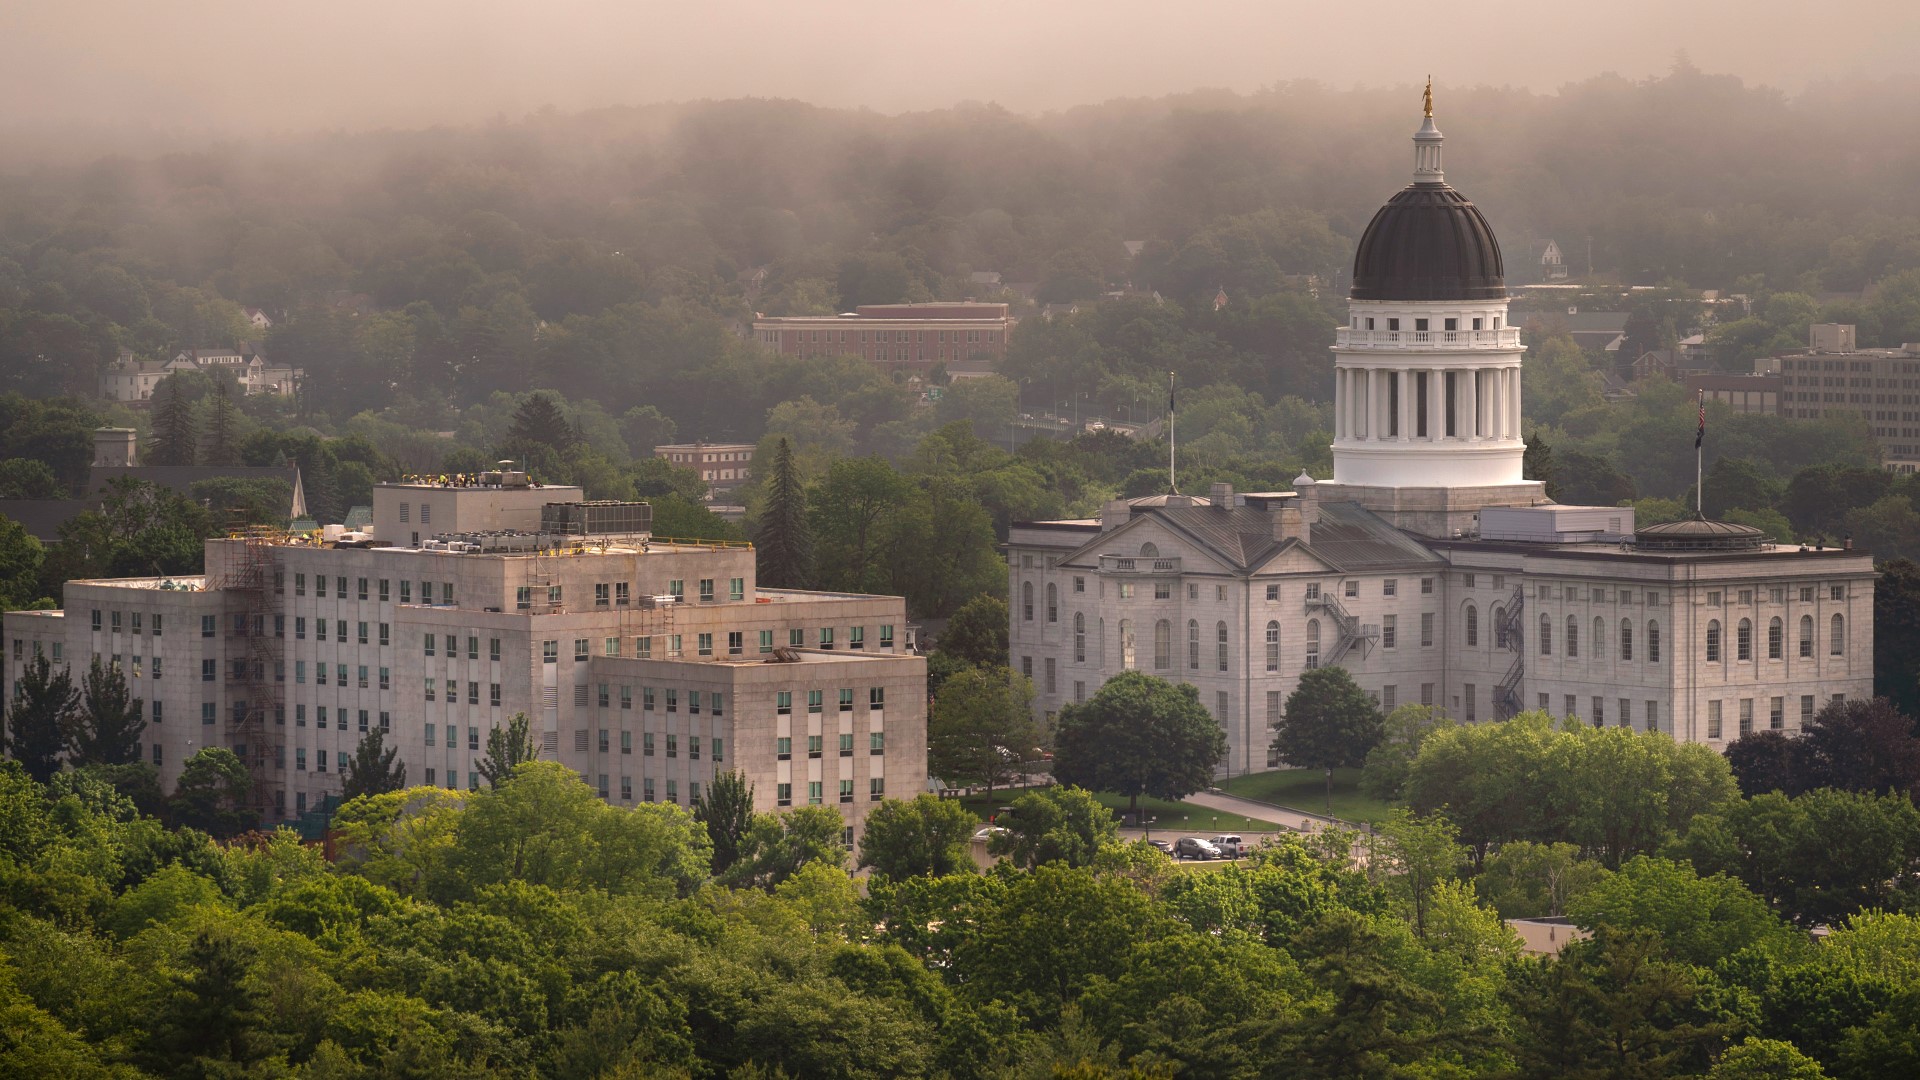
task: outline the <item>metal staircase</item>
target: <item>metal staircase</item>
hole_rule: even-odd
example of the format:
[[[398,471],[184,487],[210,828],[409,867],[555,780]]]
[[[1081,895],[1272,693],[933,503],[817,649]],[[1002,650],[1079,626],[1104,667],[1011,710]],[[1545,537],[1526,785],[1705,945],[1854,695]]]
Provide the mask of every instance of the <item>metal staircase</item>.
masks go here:
[[[1357,618],[1348,613],[1335,597],[1328,595],[1323,591],[1319,596],[1306,600],[1306,607],[1309,615],[1317,611],[1326,615],[1334,626],[1335,636],[1331,646],[1323,652],[1319,663],[1324,666],[1338,664],[1354,647],[1360,647],[1362,657],[1379,635],[1378,627],[1371,624],[1361,624]]]
[[[250,782],[247,808],[264,819],[281,817],[285,807],[273,804],[273,793],[284,789],[285,760],[271,749],[269,726],[276,717],[284,721],[282,641],[272,623],[279,610],[280,597],[273,580],[275,547],[284,539],[278,530],[255,525],[237,533],[238,552],[229,552],[229,571],[221,585],[225,597],[229,637],[241,639],[229,647],[229,680],[244,685],[247,695],[243,707],[229,709],[226,725],[226,743],[247,768]]]
[[[1524,617],[1524,586],[1516,584],[1506,611],[1496,627],[1496,633],[1500,640],[1513,654],[1511,664],[1495,690],[1496,719],[1506,720],[1524,710],[1520,687],[1525,675]]]

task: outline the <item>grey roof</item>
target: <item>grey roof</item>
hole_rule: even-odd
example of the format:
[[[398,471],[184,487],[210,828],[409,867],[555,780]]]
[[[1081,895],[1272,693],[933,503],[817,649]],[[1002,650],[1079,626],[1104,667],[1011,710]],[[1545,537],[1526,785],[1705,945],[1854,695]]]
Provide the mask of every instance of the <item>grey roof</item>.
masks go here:
[[[102,504],[98,500],[52,499],[0,499],[0,515],[20,523],[28,533],[44,543],[59,541],[59,527],[84,511],[98,509]]]
[[[1223,509],[1205,505],[1162,505],[1151,508],[1148,512],[1198,542],[1238,570],[1249,570],[1261,563],[1283,544],[1273,538],[1273,517],[1266,512],[1245,507]]]
[[[103,491],[112,479],[128,477],[153,483],[185,495],[190,494],[192,485],[203,480],[227,477],[242,479],[279,479],[292,483],[296,467],[289,465],[282,467],[209,466],[95,466],[91,469],[90,486],[93,492]]]
[[[1439,556],[1404,532],[1355,503],[1336,502],[1322,504],[1319,509],[1319,521],[1311,527],[1309,550],[1344,573],[1437,565],[1442,562]]]

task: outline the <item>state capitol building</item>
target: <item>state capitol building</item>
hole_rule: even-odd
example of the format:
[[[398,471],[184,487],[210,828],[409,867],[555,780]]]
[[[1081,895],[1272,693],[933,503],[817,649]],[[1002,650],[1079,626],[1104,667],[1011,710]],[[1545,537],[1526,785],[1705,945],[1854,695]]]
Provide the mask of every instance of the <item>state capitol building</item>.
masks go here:
[[[1796,730],[1830,699],[1871,696],[1874,569],[1868,553],[1772,543],[1751,527],[1700,519],[1636,528],[1633,508],[1555,505],[1540,482],[1523,478],[1521,330],[1509,324],[1502,260],[1492,229],[1475,205],[1443,179],[1440,134],[1429,112],[1415,136],[1414,178],[1376,213],[1357,245],[1347,324],[1336,331],[1333,477],[1296,477],[1293,491],[1242,494],[1217,483],[1205,498],[1177,493],[1109,503],[1098,519],[1015,522],[1009,540],[1012,663],[1035,681],[1037,709],[1050,713],[1086,697],[1119,670],[1140,670],[1194,685],[1229,736],[1228,774],[1275,767],[1269,733],[1303,670],[1340,665],[1385,708],[1428,703],[1467,723],[1533,710],[1720,747],[1755,728]]]

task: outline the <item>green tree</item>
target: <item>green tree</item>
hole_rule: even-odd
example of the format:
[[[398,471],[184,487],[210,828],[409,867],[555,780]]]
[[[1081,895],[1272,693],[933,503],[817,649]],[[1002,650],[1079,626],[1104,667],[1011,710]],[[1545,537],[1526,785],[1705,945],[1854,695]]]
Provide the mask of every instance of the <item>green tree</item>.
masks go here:
[[[936,651],[980,667],[994,667],[1006,665],[1010,659],[1010,623],[1007,602],[997,594],[983,593],[970,600],[953,613],[935,645]]]
[[[714,777],[694,803],[693,815],[707,830],[713,849],[712,872],[717,877],[724,877],[746,853],[755,816],[753,786],[739,770],[731,770]]]
[[[990,792],[1017,779],[1037,756],[1041,735],[1032,715],[1033,686],[1030,680],[1006,668],[969,667],[943,681],[928,720],[928,771],[951,786],[985,785]]]
[[[1294,691],[1288,696],[1271,745],[1281,758],[1295,767],[1322,769],[1325,773],[1330,814],[1333,768],[1363,766],[1370,751],[1381,742],[1384,722],[1376,706],[1343,667],[1327,666],[1304,671]]]
[[[205,444],[199,459],[207,465],[232,465],[237,463],[238,415],[229,395],[228,385],[226,379],[216,379],[210,401],[205,433]]]
[[[384,747],[384,730],[375,728],[359,741],[355,754],[348,762],[342,781],[342,801],[404,789],[406,785],[406,764],[397,760],[398,747]]]
[[[153,421],[154,443],[144,456],[147,465],[191,465],[195,463],[198,443],[197,424],[191,402],[185,397],[181,377],[176,373],[165,378],[155,393],[156,399],[164,398],[155,411]]]
[[[65,736],[70,758],[74,765],[119,765],[140,761],[142,751],[141,736],[147,726],[142,714],[142,700],[131,696],[127,681],[117,664],[105,662],[96,653],[82,682],[79,708],[70,713]]]
[[[524,450],[532,446],[541,446],[555,452],[564,452],[578,445],[581,440],[580,432],[568,418],[557,395],[547,391],[538,391],[527,396],[514,411],[505,446]]]
[[[1904,557],[1879,562],[1879,578],[1874,587],[1874,695],[1890,699],[1899,711],[1909,716],[1920,715],[1920,564]],[[0,540],[0,551],[6,547]]]
[[[227,837],[242,831],[254,822],[254,815],[245,808],[251,781],[246,766],[232,751],[223,747],[205,747],[187,758],[169,801],[169,818],[175,825],[197,828],[216,837]]]
[[[488,733],[486,754],[477,765],[477,770],[495,790],[512,778],[517,767],[523,763],[537,760],[540,753],[539,746],[531,731],[530,720],[522,711],[510,718],[505,728],[495,726]]]
[[[990,855],[1009,857],[1015,865],[1029,868],[1057,864],[1072,867],[1090,867],[1101,850],[1118,838],[1118,823],[1111,812],[1087,790],[1062,784],[1024,792],[1013,800],[1008,811],[998,814],[988,848]]]
[[[890,563],[900,554],[896,546],[901,516],[910,499],[911,485],[885,461],[876,457],[835,461],[808,497],[809,516],[817,546],[817,583],[820,587],[882,593],[891,585]]]
[[[1763,901],[1736,879],[1723,874],[1700,875],[1688,864],[1638,855],[1612,874],[1568,902],[1568,914],[1581,926],[1591,929],[1607,926],[1623,929],[1639,928],[1657,932],[1667,954],[1680,962],[1706,967],[1749,948],[1776,950],[1787,948],[1794,937]]]
[[[1362,791],[1374,798],[1389,802],[1400,801],[1411,764],[1428,735],[1438,729],[1452,726],[1454,722],[1435,706],[1408,704],[1397,707],[1383,718],[1381,741],[1367,753],[1360,781]]]
[[[69,672],[64,666],[56,673],[44,655],[36,653],[26,664],[13,686],[12,702],[6,714],[7,751],[34,780],[44,784],[60,767],[60,756],[65,748],[66,736],[80,701],[80,691],[73,686]]]
[[[1129,799],[1129,816],[1138,819],[1138,798],[1143,795],[1176,801],[1211,784],[1214,768],[1227,752],[1226,737],[1219,724],[1199,701],[1197,690],[1189,684],[1176,685],[1142,672],[1126,671],[1110,679],[1087,701],[1066,705],[1056,720],[1054,775],[1059,782],[1118,794]]]
[[[257,960],[257,949],[239,938],[206,930],[194,937],[156,1019],[147,1047],[151,1064],[167,1074],[213,1076],[231,1073],[220,1065],[243,1068],[268,1056],[274,1049],[262,1015],[260,988],[251,979]]]
[[[1390,877],[1393,887],[1402,894],[1409,919],[1417,936],[1427,937],[1430,898],[1435,885],[1456,879],[1466,859],[1466,848],[1458,842],[1458,829],[1441,816],[1417,817],[1402,809],[1395,809],[1379,827],[1369,861],[1370,871]]]
[[[1734,1030],[1711,1006],[1716,989],[1708,973],[1664,955],[1659,935],[1647,930],[1619,930],[1604,925],[1588,940],[1569,943],[1557,962],[1542,960],[1520,968],[1508,991],[1508,1002],[1520,1024],[1516,1055],[1522,1075],[1591,1078],[1656,1078],[1697,1073]]]
[[[842,842],[844,823],[838,812],[826,806],[803,806],[783,813],[755,815],[742,847],[742,855],[722,880],[730,885],[771,891],[810,864],[820,863],[843,871],[848,854]]]
[[[10,518],[0,514],[0,610],[14,611],[26,609],[40,599],[41,593],[38,582],[45,556],[44,547],[22,525]]]
[[[968,846],[979,823],[974,814],[956,800],[944,800],[925,792],[910,801],[887,799],[868,814],[860,847],[858,867],[872,867],[875,874],[895,881],[912,876],[937,876],[970,871],[974,868]]]
[[[17,457],[0,460],[0,499],[53,499],[62,497],[64,490],[52,468],[42,461],[31,458]]]
[[[1486,859],[1482,872],[1473,879],[1474,888],[1483,901],[1493,906],[1503,918],[1559,917],[1565,914],[1568,904],[1609,873],[1597,863],[1580,858],[1578,848],[1570,843],[1543,844],[1516,840],[1502,845]]]
[[[1705,1075],[1706,1080],[1826,1080],[1827,1075],[1818,1062],[1802,1053],[1792,1043],[1749,1036],[1741,1042],[1729,1048]]]
[[[755,538],[760,585],[773,588],[806,588],[812,577],[813,541],[808,516],[805,489],[797,473],[789,440],[783,437],[775,444],[773,460],[767,470],[765,506],[760,516]]]

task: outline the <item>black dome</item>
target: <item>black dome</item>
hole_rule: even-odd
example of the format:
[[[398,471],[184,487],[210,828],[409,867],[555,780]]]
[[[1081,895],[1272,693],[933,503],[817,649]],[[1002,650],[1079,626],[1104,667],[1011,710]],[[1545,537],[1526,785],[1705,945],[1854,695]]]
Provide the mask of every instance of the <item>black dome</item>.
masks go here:
[[[1356,300],[1394,301],[1497,300],[1507,298],[1502,257],[1493,233],[1482,213],[1465,196],[1443,183],[1418,183],[1401,190],[1375,214],[1358,243],[1349,298]]]

